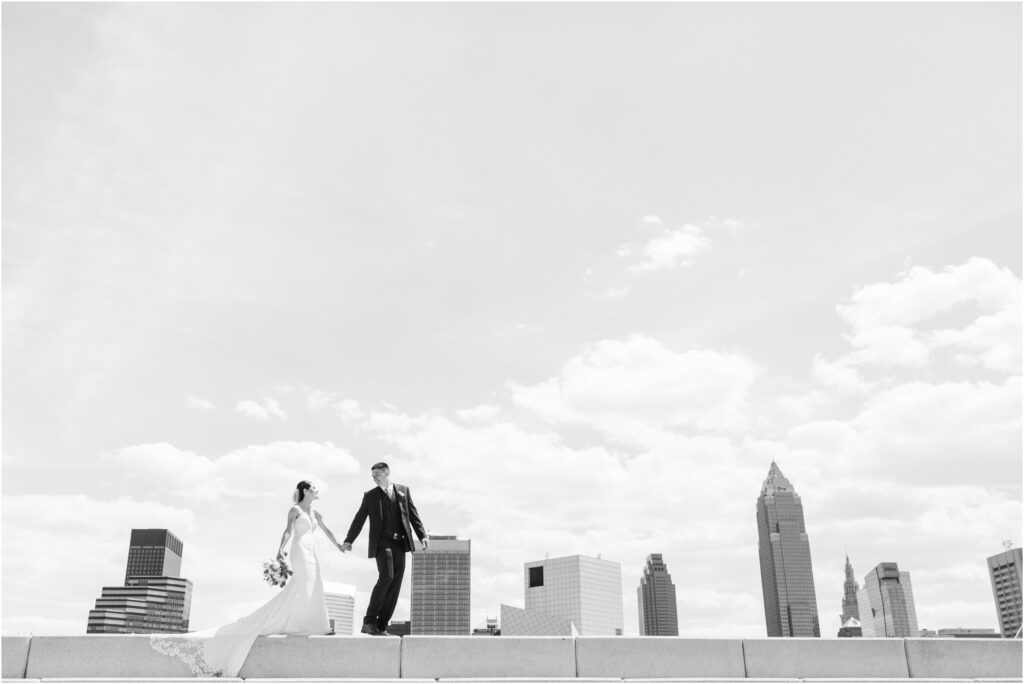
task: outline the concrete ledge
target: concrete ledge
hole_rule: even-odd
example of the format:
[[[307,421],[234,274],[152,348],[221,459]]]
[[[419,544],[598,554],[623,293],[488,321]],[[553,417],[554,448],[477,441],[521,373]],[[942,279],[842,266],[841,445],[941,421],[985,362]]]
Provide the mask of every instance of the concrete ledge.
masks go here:
[[[796,638],[767,638],[754,640],[743,640],[744,658],[747,678],[855,678],[859,680],[876,678],[910,678],[902,639],[850,638],[846,639]]]
[[[166,656],[152,649],[148,635],[90,635],[86,636],[33,636],[31,640],[26,678],[174,678],[187,679],[194,678],[187,665],[179,659]]]
[[[512,678],[576,678],[575,644],[572,637],[526,637],[416,636],[402,637],[402,678],[489,678],[497,676]]]
[[[696,639],[672,637],[577,637],[576,642],[577,676],[582,677],[651,678],[743,678],[745,673],[742,641],[735,639]]]
[[[431,684],[437,680],[487,682],[571,681],[575,684],[708,681],[873,682],[1022,682],[1022,640],[1005,639],[692,639],[671,637],[532,637],[409,636],[404,638],[271,636],[257,638],[237,678],[205,680],[296,684],[317,681]],[[3,637],[3,682],[62,680],[66,683],[116,680],[130,681],[197,682],[185,663],[152,650],[148,635],[86,635],[72,636]]]
[[[905,639],[905,647],[910,676],[916,678],[1015,678],[1020,681],[1022,674],[1022,641],[1018,639],[978,639],[974,640],[929,638],[925,639]]]
[[[28,636],[3,636],[0,642],[0,649],[2,649],[2,658],[0,658],[0,670],[4,679],[13,678],[24,678],[26,674],[31,641],[32,637]]]
[[[258,636],[238,674],[242,679],[261,678],[297,678],[368,679],[389,678],[398,679],[401,675],[401,638],[387,638],[322,636],[282,636]]]

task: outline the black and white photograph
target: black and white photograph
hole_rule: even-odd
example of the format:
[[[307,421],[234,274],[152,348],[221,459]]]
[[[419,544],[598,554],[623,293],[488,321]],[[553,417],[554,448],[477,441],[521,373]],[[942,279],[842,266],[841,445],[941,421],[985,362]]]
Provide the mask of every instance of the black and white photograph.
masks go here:
[[[5,677],[390,677],[391,670],[345,670],[371,648],[395,653],[393,678],[897,677],[1021,678],[1022,410],[1022,4],[1018,2],[2,2],[2,608]],[[896,675],[868,656],[849,656],[835,672],[799,664],[798,638],[817,648],[899,650]],[[737,646],[730,656],[695,652],[692,671],[650,655],[668,643]],[[547,669],[542,651],[516,651],[511,637],[563,637],[540,642],[575,653],[569,673]],[[936,664],[941,643],[975,654]],[[783,649],[764,657],[785,669],[757,671],[757,649]],[[473,648],[504,649],[474,671]]]

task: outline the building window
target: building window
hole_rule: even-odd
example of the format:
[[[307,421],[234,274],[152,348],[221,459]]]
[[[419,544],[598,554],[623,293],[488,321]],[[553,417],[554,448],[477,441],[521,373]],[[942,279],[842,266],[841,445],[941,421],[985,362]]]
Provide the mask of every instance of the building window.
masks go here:
[[[530,588],[543,586],[544,580],[543,566],[538,566],[529,568],[529,586]]]

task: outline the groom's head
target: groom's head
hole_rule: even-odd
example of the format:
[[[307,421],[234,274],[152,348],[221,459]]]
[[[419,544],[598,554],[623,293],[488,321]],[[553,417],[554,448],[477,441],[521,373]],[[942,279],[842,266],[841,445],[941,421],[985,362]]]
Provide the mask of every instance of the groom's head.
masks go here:
[[[388,464],[384,462],[379,462],[371,466],[371,476],[373,480],[378,486],[385,487],[389,484],[390,470]]]

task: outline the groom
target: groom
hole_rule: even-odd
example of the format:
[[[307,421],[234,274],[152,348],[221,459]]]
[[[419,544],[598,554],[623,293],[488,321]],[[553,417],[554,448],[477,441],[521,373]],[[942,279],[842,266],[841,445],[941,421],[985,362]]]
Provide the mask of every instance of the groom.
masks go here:
[[[378,579],[372,591],[361,631],[373,635],[387,635],[386,628],[395,610],[405,569],[405,553],[415,550],[411,540],[414,531],[426,550],[429,539],[407,487],[390,481],[390,469],[386,463],[380,462],[371,466],[371,475],[376,487],[364,493],[362,501],[341,547],[342,553],[351,550],[352,543],[361,531],[367,516],[370,520],[368,557],[375,559],[378,567]]]

